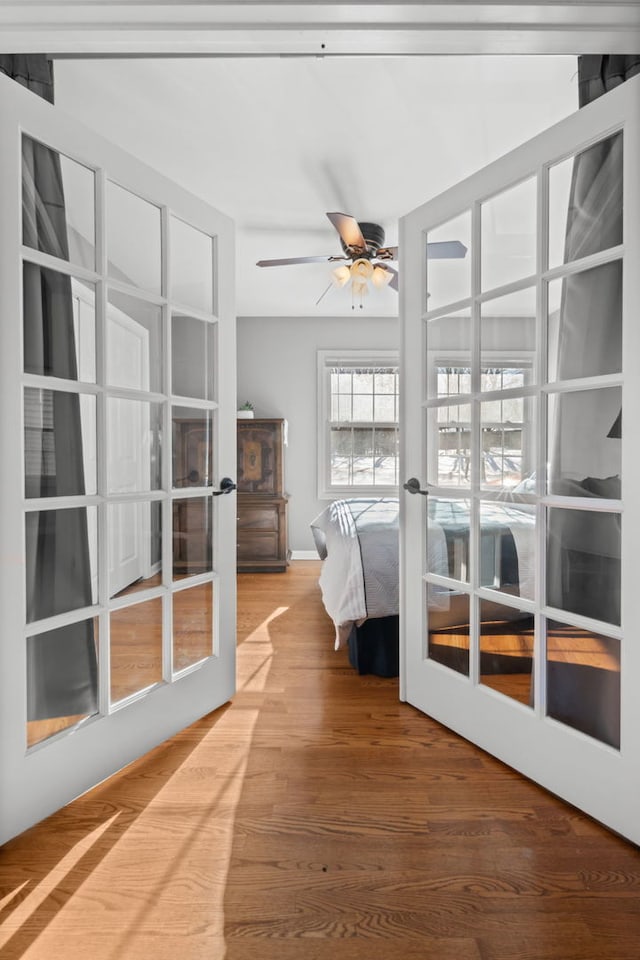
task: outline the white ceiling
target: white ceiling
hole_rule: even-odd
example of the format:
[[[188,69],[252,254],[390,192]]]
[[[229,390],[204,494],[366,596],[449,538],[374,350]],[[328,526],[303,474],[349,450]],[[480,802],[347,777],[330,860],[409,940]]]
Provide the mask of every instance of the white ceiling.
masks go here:
[[[138,60],[59,60],[55,64],[56,102],[62,108],[231,216],[237,225],[237,313],[242,316],[350,315],[352,302],[348,291],[332,289],[317,308],[315,302],[329,282],[330,265],[318,264],[261,269],[254,262],[262,258],[340,254],[340,242],[324,211],[337,210],[384,225],[388,245],[397,243],[397,218],[578,108],[575,57],[462,56],[458,57],[164,59]],[[397,295],[389,289],[372,293],[364,309],[372,315],[391,316],[397,314]]]

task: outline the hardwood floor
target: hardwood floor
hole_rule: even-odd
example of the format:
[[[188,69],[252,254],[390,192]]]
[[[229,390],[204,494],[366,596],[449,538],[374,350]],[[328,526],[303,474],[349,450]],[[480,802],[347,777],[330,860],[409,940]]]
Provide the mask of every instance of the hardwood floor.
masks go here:
[[[359,676],[349,667],[345,651],[333,652],[333,630],[319,599],[316,562],[297,562],[284,574],[247,574],[239,577],[238,692],[232,701],[0,850],[0,957],[11,960],[396,960],[637,960],[640,950],[640,851],[398,700],[397,681]]]

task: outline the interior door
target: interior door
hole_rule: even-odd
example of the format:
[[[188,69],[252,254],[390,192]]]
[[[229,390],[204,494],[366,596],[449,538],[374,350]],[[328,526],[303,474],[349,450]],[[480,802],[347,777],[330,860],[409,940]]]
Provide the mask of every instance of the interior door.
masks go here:
[[[108,442],[111,452],[109,460],[109,487],[112,494],[134,492],[143,484],[145,475],[149,473],[148,451],[145,447],[144,438],[149,432],[149,424],[145,409],[137,409],[132,417],[126,400],[112,398],[108,427]],[[149,330],[126,313],[110,305],[107,311],[107,367],[118,370],[119,385],[138,390],[149,391],[150,341]],[[144,505],[136,502],[118,504],[117,521],[109,525],[110,585],[113,596],[141,578],[144,570],[145,543],[148,539]]]
[[[220,479],[235,474],[235,347],[233,227],[229,219],[13,82],[0,75],[0,305],[0,440],[2,463],[0,609],[3,613],[0,659],[0,843],[13,836],[228,699],[235,684],[235,492]],[[137,555],[133,577],[118,573],[128,541]],[[122,343],[122,330],[138,331],[134,345]]]
[[[640,408],[639,250],[640,77],[627,83],[403,218],[402,379],[404,406],[402,520],[402,698],[633,841],[640,842],[637,799],[640,782],[638,593],[635,575],[639,514],[637,444],[627,426]],[[427,242],[460,239],[469,250],[462,260],[428,260]]]

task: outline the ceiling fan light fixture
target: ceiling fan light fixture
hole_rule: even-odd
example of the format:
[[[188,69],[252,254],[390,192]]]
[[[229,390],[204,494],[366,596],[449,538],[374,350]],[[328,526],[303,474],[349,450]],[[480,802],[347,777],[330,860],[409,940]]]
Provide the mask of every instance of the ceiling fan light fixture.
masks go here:
[[[354,279],[352,282],[352,293],[354,297],[362,297],[367,295],[369,291],[367,282],[364,280]]]
[[[372,284],[377,288],[382,288],[388,285],[391,281],[393,277],[391,271],[387,270],[383,267],[376,265],[373,270],[372,277]]]
[[[370,260],[361,258],[354,261],[350,269],[350,274],[353,281],[354,285],[358,282],[366,283],[372,277],[374,270],[373,266]]]
[[[343,287],[351,278],[350,268],[345,265],[341,265],[332,271],[332,282],[338,287]]]

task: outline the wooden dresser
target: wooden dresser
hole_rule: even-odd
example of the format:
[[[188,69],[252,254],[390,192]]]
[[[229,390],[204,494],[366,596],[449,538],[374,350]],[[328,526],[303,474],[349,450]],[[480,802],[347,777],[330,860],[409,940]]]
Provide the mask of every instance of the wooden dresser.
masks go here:
[[[199,496],[192,498],[173,500],[173,577],[190,576],[212,570],[211,505],[211,496]],[[205,418],[181,418],[173,415],[173,486],[178,489],[190,487],[209,487],[211,483],[212,463],[211,422]]]
[[[286,441],[286,421],[282,419],[257,418],[237,421],[237,506],[238,510],[237,531],[237,564],[239,572],[284,572],[287,567],[288,548],[287,535],[287,498],[284,493],[284,448]]]

